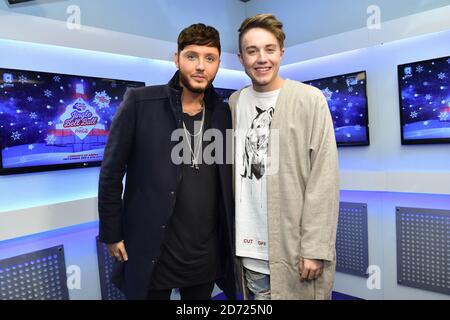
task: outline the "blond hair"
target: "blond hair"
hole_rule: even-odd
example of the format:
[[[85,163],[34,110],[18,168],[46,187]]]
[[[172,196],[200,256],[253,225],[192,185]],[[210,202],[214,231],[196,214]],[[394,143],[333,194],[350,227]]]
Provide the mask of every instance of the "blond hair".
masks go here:
[[[274,15],[270,14],[259,14],[248,18],[243,21],[238,31],[239,33],[239,51],[242,52],[241,42],[244,34],[251,29],[256,28],[261,28],[266,30],[273,34],[277,40],[281,50],[284,48],[284,41],[286,37],[283,28],[283,23],[277,19]]]

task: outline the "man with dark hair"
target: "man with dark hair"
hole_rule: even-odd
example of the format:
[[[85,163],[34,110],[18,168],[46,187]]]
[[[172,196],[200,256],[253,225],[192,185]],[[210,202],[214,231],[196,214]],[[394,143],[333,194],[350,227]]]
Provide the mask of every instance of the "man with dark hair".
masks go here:
[[[337,151],[332,121],[326,100],[320,90],[295,81],[281,79],[279,70],[284,51],[285,36],[282,23],[270,14],[261,14],[245,19],[239,30],[239,58],[253,84],[234,93],[229,100],[232,113],[233,126],[236,130],[235,150],[236,224],[236,253],[242,265],[244,297],[251,293],[257,299],[330,299],[335,271],[335,246],[339,200],[338,168]]]
[[[117,259],[114,280],[129,299],[169,300],[173,288],[180,288],[181,299],[210,299],[216,282],[229,298],[235,298],[233,231],[234,204],[232,194],[231,167],[218,152],[213,162],[201,161],[201,153],[209,144],[201,139],[207,129],[215,129],[224,136],[227,129],[231,128],[231,116],[229,110],[216,95],[212,83],[218,70],[220,61],[220,38],[216,29],[199,23],[184,29],[178,37],[178,50],[173,57],[178,70],[168,84],[128,90],[121,106],[113,121],[104,154],[100,175],[98,201],[101,241],[107,244],[109,254]],[[182,139],[189,148],[183,148],[183,154],[174,156],[174,148],[180,141],[173,141],[174,131],[182,132]],[[126,173],[126,183],[123,197],[122,179]]]

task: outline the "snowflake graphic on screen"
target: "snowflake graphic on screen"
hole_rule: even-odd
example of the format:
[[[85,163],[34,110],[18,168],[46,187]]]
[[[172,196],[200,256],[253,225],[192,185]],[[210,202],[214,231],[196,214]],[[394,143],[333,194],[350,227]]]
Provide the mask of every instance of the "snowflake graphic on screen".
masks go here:
[[[450,64],[450,57],[448,60],[447,58],[447,63]]]
[[[431,100],[432,98],[433,97],[429,94],[428,93],[425,97],[426,100]]]
[[[111,97],[109,96],[108,95],[105,90],[101,92],[96,92],[95,98],[94,99],[94,103],[96,103],[100,109],[108,108],[111,100]]]
[[[333,78],[332,82],[335,84],[339,81],[337,80],[339,79]]]
[[[327,86],[323,91],[322,89],[322,91],[325,96],[327,101],[331,101],[333,93]]]
[[[52,97],[53,95],[51,91],[51,90],[48,89],[44,91],[44,96],[46,96],[48,98]]]
[[[47,138],[45,140],[47,144],[51,145],[55,144],[56,140],[56,139],[55,135],[51,134],[53,135],[47,135]]]
[[[29,116],[31,119],[36,119],[37,118],[37,114],[35,112],[31,112]]]
[[[419,64],[416,68],[416,72],[420,73],[424,71],[424,67],[420,65]]]
[[[361,125],[356,125],[355,128],[356,131],[360,131],[361,129]]]
[[[448,112],[441,112],[439,116],[440,121],[446,121],[449,117],[449,116]]]
[[[33,100],[33,99],[30,95],[28,98],[27,96],[27,101],[32,102]]]
[[[13,132],[12,131],[11,137],[14,141],[19,140],[20,140],[21,136],[21,135],[22,134],[17,131]]]
[[[410,117],[413,118],[417,118],[418,114],[416,111],[412,111],[414,112],[411,112]]]
[[[18,79],[19,82],[23,84],[27,82],[27,77],[23,75],[20,75]]]
[[[53,79],[55,82],[60,82],[61,78],[58,76],[54,76]]]
[[[352,104],[354,103],[350,102],[346,105],[350,108],[354,105]]]
[[[354,87],[349,87],[348,90],[348,92],[352,93],[354,89],[352,88]]]
[[[443,72],[442,72],[438,74],[438,78],[441,80],[443,80],[447,77],[445,73]]]
[[[33,150],[34,148],[34,144],[33,146],[32,144],[28,146],[29,151],[30,150]]]

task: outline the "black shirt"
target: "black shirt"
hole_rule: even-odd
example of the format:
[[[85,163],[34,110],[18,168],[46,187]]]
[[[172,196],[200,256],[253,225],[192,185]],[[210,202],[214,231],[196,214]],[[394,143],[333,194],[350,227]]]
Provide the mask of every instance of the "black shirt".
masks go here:
[[[222,276],[222,266],[220,261],[218,227],[218,201],[220,189],[217,164],[207,164],[203,161],[198,165],[198,169],[192,167],[191,163],[182,164],[182,177],[177,190],[175,207],[167,229],[165,239],[162,245],[160,258],[153,272],[151,286],[151,290],[159,290],[191,286],[213,281]],[[194,135],[194,121],[198,122],[195,128],[195,133],[199,132],[199,125],[202,119],[202,112],[192,116],[183,113],[183,120],[188,131]],[[211,112],[205,108],[205,120],[203,132],[210,127]],[[191,145],[192,149],[199,144],[198,140],[203,134],[193,137],[187,136],[191,138]],[[202,150],[208,145],[211,141],[203,141]]]

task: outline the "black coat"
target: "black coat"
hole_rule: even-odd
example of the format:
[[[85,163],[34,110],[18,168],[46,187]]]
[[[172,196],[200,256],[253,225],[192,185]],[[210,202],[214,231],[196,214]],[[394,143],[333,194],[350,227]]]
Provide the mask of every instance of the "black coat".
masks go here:
[[[160,247],[176,201],[178,183],[181,177],[181,166],[173,164],[171,157],[172,148],[177,142],[171,142],[171,135],[174,130],[182,127],[181,89],[178,84],[178,71],[167,85],[152,86],[127,90],[122,104],[114,118],[104,153],[99,182],[98,206],[100,222],[99,231],[100,240],[105,243],[113,243],[124,240],[129,260],[122,264],[117,263],[115,280],[128,299],[146,299],[153,268],[160,254]],[[220,183],[219,223],[220,241],[222,246],[221,255],[225,271],[225,277],[216,282],[230,300],[235,298],[236,286],[234,271],[234,202],[232,192],[232,175],[231,164],[226,164],[225,159],[217,159]],[[231,117],[229,109],[215,93],[214,89],[211,85],[205,92],[205,106],[211,110],[211,127],[221,131],[225,142],[226,130],[231,128]],[[122,181],[126,172],[125,190],[122,198]]]

